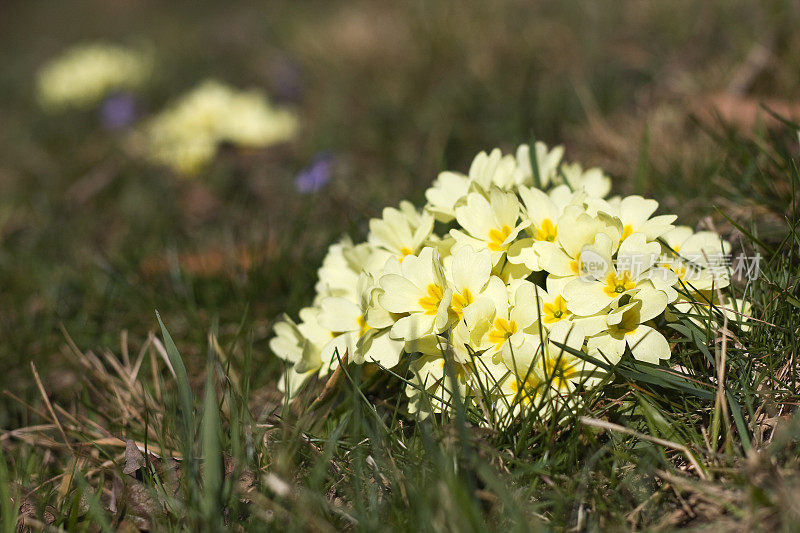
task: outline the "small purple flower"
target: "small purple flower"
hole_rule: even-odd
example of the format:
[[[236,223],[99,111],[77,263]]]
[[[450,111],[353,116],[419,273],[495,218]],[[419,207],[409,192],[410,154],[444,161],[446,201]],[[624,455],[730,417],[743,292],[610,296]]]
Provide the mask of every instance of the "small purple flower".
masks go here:
[[[335,160],[334,155],[328,152],[324,152],[317,155],[309,165],[298,173],[295,179],[295,187],[298,192],[305,193],[312,193],[321,190],[330,180],[332,176],[333,165]]]
[[[104,100],[100,109],[101,122],[107,130],[116,130],[124,128],[133,123],[137,115],[137,101],[133,94],[126,92],[119,92],[111,95]]]

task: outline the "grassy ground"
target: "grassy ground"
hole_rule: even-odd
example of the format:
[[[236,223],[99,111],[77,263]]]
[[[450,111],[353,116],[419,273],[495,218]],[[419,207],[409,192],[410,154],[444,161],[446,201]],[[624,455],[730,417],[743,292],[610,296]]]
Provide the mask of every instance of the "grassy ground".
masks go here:
[[[212,529],[235,524],[242,529],[420,529],[429,530],[628,529],[793,530],[798,520],[800,418],[796,417],[800,234],[797,230],[797,130],[762,113],[755,123],[749,113],[762,100],[791,114],[800,81],[800,10],[790,2],[595,2],[592,6],[507,0],[498,2],[323,3],[204,2],[169,6],[152,2],[4,3],[0,11],[0,378],[0,522],[6,527],[85,529]],[[501,434],[475,429],[464,416],[418,424],[362,393],[358,374],[342,379],[331,402],[312,411],[313,395],[286,406],[274,387],[282,368],[268,350],[272,321],[282,312],[294,313],[312,297],[316,269],[328,243],[345,232],[361,239],[370,216],[406,197],[416,202],[439,170],[466,169],[474,153],[497,145],[509,149],[533,137],[567,147],[568,158],[608,169],[615,176],[615,192],[648,194],[685,223],[716,228],[740,250],[761,252],[763,273],[745,289],[758,319],[749,332],[699,331],[689,340],[676,333],[672,359],[694,378],[690,385],[657,379],[631,386],[641,368],[622,367],[603,401],[590,402],[583,415],[606,424],[558,427],[530,419]],[[158,73],[144,106],[151,111],[202,79],[215,76],[235,85],[265,87],[273,97],[298,108],[303,133],[291,144],[252,153],[226,152],[193,182],[126,157],[116,136],[100,130],[91,112],[49,117],[38,111],[31,92],[37,66],[69,44],[91,39],[152,43],[157,51]],[[294,191],[293,176],[322,150],[336,154],[334,177],[328,189],[308,196]],[[154,317],[157,308],[176,346],[172,345]],[[725,388],[715,379],[723,363]]]

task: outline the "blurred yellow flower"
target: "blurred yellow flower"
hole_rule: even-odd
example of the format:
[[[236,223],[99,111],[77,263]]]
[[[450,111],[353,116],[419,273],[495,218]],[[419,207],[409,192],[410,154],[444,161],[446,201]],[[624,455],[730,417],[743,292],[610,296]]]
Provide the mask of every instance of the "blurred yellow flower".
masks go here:
[[[265,95],[257,91],[239,91],[213,80],[208,80],[178,99],[169,107],[148,121],[138,135],[142,140],[146,157],[154,162],[165,165],[184,175],[195,174],[213,159],[220,143],[229,143],[235,146],[252,148],[263,147],[291,139],[296,132],[298,124],[296,115],[289,110],[273,108]]]
[[[105,97],[116,91],[136,89],[141,86],[151,74],[153,61],[150,52],[104,43],[92,43],[75,46],[49,62],[40,69],[37,80],[37,94],[39,102],[44,109],[51,111],[67,108],[86,108],[98,103]]]

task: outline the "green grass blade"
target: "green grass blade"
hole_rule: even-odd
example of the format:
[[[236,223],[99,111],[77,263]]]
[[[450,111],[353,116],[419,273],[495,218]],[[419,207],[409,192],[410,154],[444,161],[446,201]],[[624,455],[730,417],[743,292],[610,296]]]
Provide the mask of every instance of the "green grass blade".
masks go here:
[[[5,452],[0,446],[0,514],[1,516],[0,525],[2,525],[3,531],[15,531],[17,519],[17,511],[12,501],[11,487],[12,487],[12,480],[9,473]]]
[[[221,504],[220,499],[223,481],[222,471],[223,467],[222,460],[221,425],[219,408],[214,383],[214,363],[210,360],[207,366],[206,387],[203,405],[202,424],[203,483],[201,507],[206,527],[219,526]]]
[[[178,350],[172,338],[162,320],[160,314],[156,311],[157,319],[160,325],[167,355],[175,373],[178,390],[179,402],[185,433],[184,437],[187,444],[191,443],[194,439],[193,435],[194,431],[193,406],[194,402],[185,366]]]

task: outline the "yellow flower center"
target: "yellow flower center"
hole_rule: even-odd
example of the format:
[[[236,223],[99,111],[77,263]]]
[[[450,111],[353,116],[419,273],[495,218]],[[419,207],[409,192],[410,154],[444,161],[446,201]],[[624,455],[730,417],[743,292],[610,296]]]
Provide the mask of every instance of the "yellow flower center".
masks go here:
[[[687,271],[686,264],[677,260],[670,262],[665,262],[660,265],[663,268],[668,269],[674,272],[680,279],[684,279]]]
[[[461,378],[467,375],[468,369],[463,365],[459,363],[454,362],[453,364],[454,372],[457,378]],[[439,363],[441,369],[445,370],[445,359],[442,357]]]
[[[578,275],[580,274],[580,268],[581,264],[580,259],[580,253],[578,253],[578,254],[575,258],[575,259],[570,262],[570,268],[573,273],[573,274]]]
[[[555,357],[548,357],[545,361],[545,366],[548,379],[560,389],[564,388],[578,375],[578,371],[575,367],[577,361],[571,361],[570,363],[564,353]]]
[[[609,328],[609,333],[616,337],[622,337],[622,336],[634,333],[639,326],[638,313],[626,312],[619,324],[611,325]]]
[[[621,242],[628,238],[633,232],[633,227],[629,224],[624,226],[622,235],[620,241]]]
[[[364,315],[360,315],[357,319],[357,323],[359,327],[359,337],[360,337],[366,334],[371,328],[367,324]]]
[[[606,294],[611,297],[615,297],[635,288],[636,284],[631,278],[628,272],[623,271],[619,276],[613,272],[609,272],[606,279],[605,285],[603,289]]]
[[[510,383],[510,389],[515,393],[516,400],[524,404],[529,405],[541,394],[542,384],[538,377],[531,373],[524,382],[524,384],[521,379],[515,377]]]
[[[401,247],[400,251],[402,255],[399,260],[401,264],[407,255],[413,255],[413,250],[407,247]]]
[[[488,248],[492,251],[504,251],[508,246],[503,244],[510,235],[513,230],[508,225],[504,225],[499,229],[493,229],[489,231],[488,240],[489,238]]]
[[[543,320],[547,324],[551,324],[568,317],[571,313],[567,308],[566,300],[559,294],[552,303],[544,303],[542,309],[544,316]]]
[[[451,306],[454,312],[458,315],[459,319],[463,319],[463,308],[469,305],[474,302],[474,298],[471,292],[468,288],[464,288],[460,293],[456,293],[453,295],[452,302]]]
[[[557,234],[557,230],[555,226],[550,219],[544,219],[541,224],[536,235],[536,239],[540,241],[545,241],[552,242],[556,240]]]
[[[437,315],[438,309],[443,297],[443,289],[438,286],[430,283],[427,288],[427,295],[419,300],[419,305],[427,315]]]
[[[513,320],[508,320],[501,318],[496,318],[493,323],[494,329],[487,334],[489,339],[498,350],[504,342],[518,331],[517,323]]]

